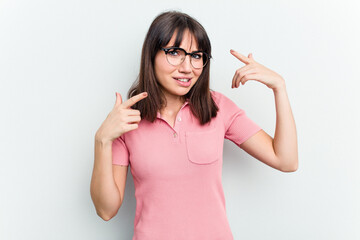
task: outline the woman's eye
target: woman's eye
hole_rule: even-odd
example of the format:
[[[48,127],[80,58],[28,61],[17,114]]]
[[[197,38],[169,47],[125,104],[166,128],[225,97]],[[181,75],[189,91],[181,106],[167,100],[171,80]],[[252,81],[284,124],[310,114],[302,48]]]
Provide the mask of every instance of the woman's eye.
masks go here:
[[[179,52],[175,50],[172,50],[167,53],[170,54],[172,56],[178,56],[179,54]]]
[[[197,59],[201,59],[202,57],[203,56],[199,53],[195,54],[192,54],[192,58]]]

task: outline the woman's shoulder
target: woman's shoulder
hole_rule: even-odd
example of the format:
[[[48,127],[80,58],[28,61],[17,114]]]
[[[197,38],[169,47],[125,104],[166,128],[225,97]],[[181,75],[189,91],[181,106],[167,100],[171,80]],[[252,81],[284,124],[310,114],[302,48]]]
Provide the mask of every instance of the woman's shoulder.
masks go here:
[[[235,112],[242,111],[244,110],[240,109],[238,105],[232,100],[221,92],[210,90],[212,91],[210,91],[213,97],[214,102],[216,103],[220,110],[220,112],[224,112],[224,114],[228,113],[229,112]]]
[[[228,101],[232,101],[222,93],[218,91],[210,90],[210,94],[211,93],[213,99],[218,106],[223,104],[227,102]]]
[[[219,101],[223,95],[223,94],[217,91],[211,90],[210,91],[210,92],[212,96],[212,97],[214,100],[215,101]]]

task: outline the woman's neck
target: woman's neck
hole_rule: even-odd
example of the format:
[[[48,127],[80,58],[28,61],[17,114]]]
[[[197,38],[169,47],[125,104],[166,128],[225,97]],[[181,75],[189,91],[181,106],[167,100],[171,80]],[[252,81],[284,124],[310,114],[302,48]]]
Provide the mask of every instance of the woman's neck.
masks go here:
[[[175,116],[179,111],[182,106],[185,102],[185,98],[181,96],[177,97],[167,97],[166,100],[166,106],[163,107],[160,111],[161,115]]]

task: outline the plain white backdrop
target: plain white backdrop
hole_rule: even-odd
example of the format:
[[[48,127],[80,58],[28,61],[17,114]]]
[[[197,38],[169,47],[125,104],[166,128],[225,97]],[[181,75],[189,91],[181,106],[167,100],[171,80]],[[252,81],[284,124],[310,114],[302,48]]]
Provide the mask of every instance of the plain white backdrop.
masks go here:
[[[129,170],[124,202],[116,217],[107,222],[97,216],[89,194],[94,154],[94,134],[115,104],[115,90],[126,99],[127,91],[137,76],[142,44],[149,25],[156,15],[166,10],[180,10],[198,19],[208,32],[213,48],[211,67],[211,88],[228,96],[272,137],[275,129],[275,105],[272,91],[261,83],[250,81],[236,89],[231,89],[231,81],[235,70],[243,65],[228,52],[232,48],[245,55],[252,53],[255,60],[284,76],[297,127],[299,148],[299,170],[293,173],[279,172],[253,158],[230,141],[225,140],[224,151],[223,180],[228,217],[235,239],[260,240],[266,239],[277,240],[360,239],[360,204],[359,121],[360,30],[359,1],[282,1],[278,0],[228,1],[176,1],[62,0],[0,0],[0,134],[0,240],[37,239],[80,239],[95,240],[100,239],[127,240],[132,238],[136,203],[132,176]]]

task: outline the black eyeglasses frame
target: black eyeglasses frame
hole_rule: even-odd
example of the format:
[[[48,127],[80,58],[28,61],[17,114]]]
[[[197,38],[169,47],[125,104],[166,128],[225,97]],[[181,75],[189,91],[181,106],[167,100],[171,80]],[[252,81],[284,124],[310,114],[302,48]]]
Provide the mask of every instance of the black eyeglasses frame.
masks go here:
[[[160,49],[164,51],[166,55],[168,54],[170,50],[180,50],[184,52],[185,53],[185,57],[183,61],[184,61],[187,55],[190,55],[190,57],[194,54],[199,53],[203,53],[203,57],[204,55],[207,57],[203,58],[203,62],[206,58],[206,61],[204,65],[201,67],[204,68],[208,62],[212,57],[210,55],[203,51],[196,51],[189,53],[185,50],[182,48],[178,47],[174,47],[164,48],[163,47]],[[194,68],[196,68],[193,65],[192,65],[192,61],[191,64]],[[197,68],[196,69],[200,69],[202,68]]]

